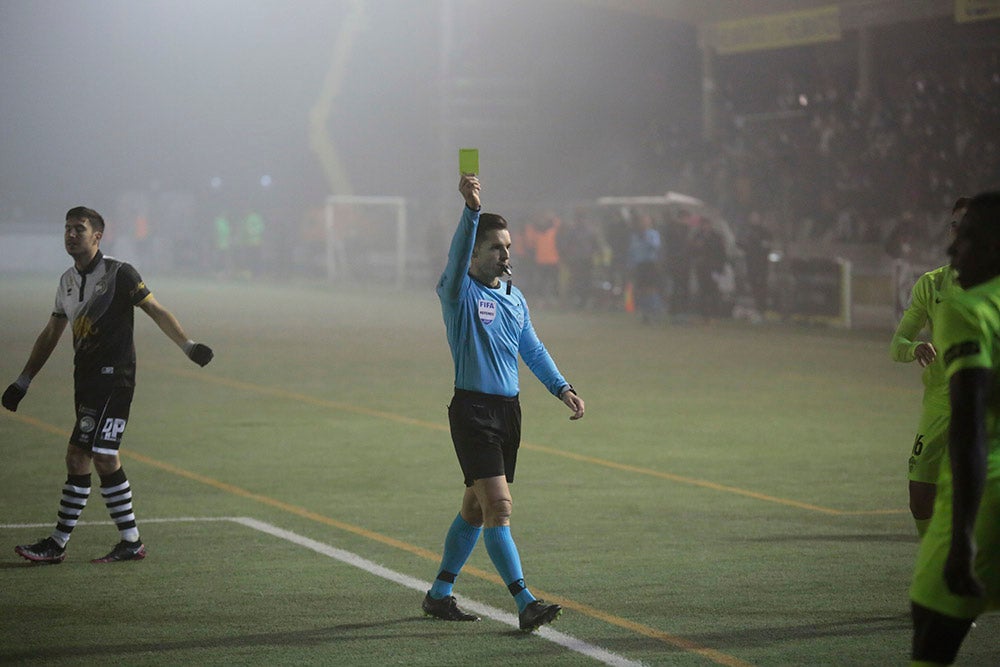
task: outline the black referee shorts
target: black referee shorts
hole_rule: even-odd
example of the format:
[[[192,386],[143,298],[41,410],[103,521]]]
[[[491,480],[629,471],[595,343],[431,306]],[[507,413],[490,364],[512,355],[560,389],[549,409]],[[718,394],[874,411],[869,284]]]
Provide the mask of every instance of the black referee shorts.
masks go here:
[[[521,432],[521,411],[518,396],[508,397],[457,389],[448,410],[451,434],[456,453],[463,473],[466,487],[471,487],[475,479],[482,479],[504,475],[508,483],[513,483]]]

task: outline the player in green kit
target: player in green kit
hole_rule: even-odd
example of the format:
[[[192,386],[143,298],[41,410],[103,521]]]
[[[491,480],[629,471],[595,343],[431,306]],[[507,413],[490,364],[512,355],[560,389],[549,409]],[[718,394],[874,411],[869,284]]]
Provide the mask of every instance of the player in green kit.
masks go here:
[[[910,592],[914,630],[912,652],[913,665],[951,665],[973,621],[984,612],[1000,610],[1000,191],[989,191],[971,199],[948,253],[962,290],[951,291],[939,306],[933,340],[948,379],[951,411],[948,446],[949,465],[941,467],[933,516],[920,546]]]
[[[932,334],[936,311],[944,294],[949,290],[957,288],[954,271],[949,264],[921,275],[912,289],[911,299],[891,339],[890,353],[893,360],[899,362],[911,362],[915,360],[924,368],[922,379],[924,386],[921,417],[909,460],[909,503],[919,537],[926,532],[933,510],[938,472],[946,450],[950,410],[948,402],[948,383],[941,363],[936,363],[937,351],[932,342],[918,340],[917,335],[928,325]],[[969,201],[967,197],[957,199],[952,209],[951,228],[953,235]]]

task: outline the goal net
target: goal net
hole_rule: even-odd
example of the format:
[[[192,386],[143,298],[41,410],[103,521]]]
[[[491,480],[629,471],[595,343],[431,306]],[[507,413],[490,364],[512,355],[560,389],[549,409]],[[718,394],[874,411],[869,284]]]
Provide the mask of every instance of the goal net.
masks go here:
[[[325,208],[326,270],[329,280],[336,281],[401,286],[407,271],[407,233],[406,201],[403,197],[383,196],[356,196],[332,195],[327,198]]]

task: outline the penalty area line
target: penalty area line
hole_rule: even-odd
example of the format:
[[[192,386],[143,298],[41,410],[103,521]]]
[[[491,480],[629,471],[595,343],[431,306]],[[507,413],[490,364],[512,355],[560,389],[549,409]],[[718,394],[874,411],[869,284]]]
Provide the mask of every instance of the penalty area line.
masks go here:
[[[426,582],[395,571],[363,558],[351,552],[345,551],[258,520],[249,518],[236,518],[236,522],[249,527],[309,549],[421,593],[426,593]],[[535,632],[542,637],[567,649],[608,665],[638,667],[642,663],[635,662],[579,639],[544,626]],[[480,615],[517,628],[518,621],[515,615],[476,601],[461,597],[461,601],[466,608]]]
[[[426,582],[392,570],[351,552],[340,549],[259,520],[247,517],[178,517],[174,518],[148,518],[141,520],[139,524],[190,522],[232,522],[292,543],[392,582],[421,593],[426,593]],[[641,667],[643,663],[634,661],[572,636],[555,630],[548,626],[544,626],[535,631],[538,636],[574,652],[613,667]],[[515,628],[519,627],[517,615],[462,596],[456,596],[465,608],[479,615]],[[22,529],[51,527],[50,522],[42,524],[0,524],[0,529]],[[103,521],[91,522],[79,521],[77,525],[103,525],[112,523]]]

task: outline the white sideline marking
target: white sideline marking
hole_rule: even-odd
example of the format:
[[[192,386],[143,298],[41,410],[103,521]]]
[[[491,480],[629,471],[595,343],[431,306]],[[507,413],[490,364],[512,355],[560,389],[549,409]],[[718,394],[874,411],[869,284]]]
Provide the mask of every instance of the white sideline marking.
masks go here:
[[[178,518],[144,519],[138,524],[154,523],[226,521],[236,523],[293,543],[423,594],[427,588],[426,582],[387,568],[348,551],[342,550],[262,521],[246,517],[176,517]],[[557,631],[548,626],[544,626],[535,631],[540,637],[607,665],[615,667],[642,667],[642,663],[631,660],[569,635]],[[518,619],[516,615],[462,596],[456,596],[465,608],[479,615],[518,629]],[[0,529],[50,528],[52,522],[41,524],[2,524]],[[113,524],[109,521],[87,522],[81,520],[77,525]]]

